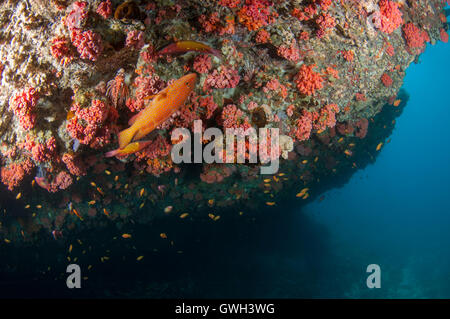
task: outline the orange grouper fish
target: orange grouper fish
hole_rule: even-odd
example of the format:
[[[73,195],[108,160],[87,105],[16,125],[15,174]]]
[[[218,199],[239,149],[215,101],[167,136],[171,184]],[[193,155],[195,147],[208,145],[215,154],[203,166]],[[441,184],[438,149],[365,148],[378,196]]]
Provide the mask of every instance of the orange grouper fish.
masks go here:
[[[190,94],[194,89],[197,77],[196,73],[191,73],[182,77],[169,86],[164,89],[154,96],[149,105],[143,110],[131,118],[129,122],[130,127],[118,133],[119,147],[121,149],[126,147],[131,141],[135,141],[145,136],[166,120],[184,104]]]

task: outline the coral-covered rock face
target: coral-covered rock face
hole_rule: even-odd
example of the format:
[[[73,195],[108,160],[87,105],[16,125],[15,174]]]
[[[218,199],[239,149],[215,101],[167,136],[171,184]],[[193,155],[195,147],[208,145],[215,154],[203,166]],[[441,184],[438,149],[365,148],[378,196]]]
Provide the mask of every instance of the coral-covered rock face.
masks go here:
[[[54,6],[39,0],[3,1],[0,5],[0,114],[1,181],[10,190],[28,192],[27,200],[46,197],[50,209],[60,209],[55,202],[71,202],[83,216],[126,219],[131,211],[151,206],[158,212],[169,206],[202,209],[212,197],[217,208],[235,205],[256,206],[260,203],[275,202],[266,198],[296,185],[312,183],[324,174],[334,174],[345,163],[357,168],[358,144],[371,148],[376,142],[372,136],[381,137],[378,124],[393,120],[398,115],[378,116],[387,107],[405,105],[397,95],[407,68],[430,43],[448,40],[446,20],[442,12],[445,1],[435,0],[402,1],[386,0],[343,1],[323,0],[300,1],[256,0],[211,0],[206,7],[203,1],[124,1],[116,0],[56,1]],[[170,134],[177,128],[193,129],[195,120],[202,120],[201,132],[211,128],[270,128],[280,130],[281,175],[263,176],[258,174],[260,164],[175,164],[170,153],[175,143]],[[117,133],[127,128],[130,119],[150,104],[162,90],[184,75],[194,72],[198,75],[198,80],[192,94],[182,106],[145,138],[145,147],[134,153],[106,159],[104,153],[117,148]],[[54,220],[47,218],[37,222],[45,228],[55,227]],[[109,214],[113,206],[127,214]],[[67,219],[58,219],[58,228],[66,227]],[[207,145],[212,139],[204,136],[200,144]],[[145,195],[135,196],[140,189],[146,189]]]

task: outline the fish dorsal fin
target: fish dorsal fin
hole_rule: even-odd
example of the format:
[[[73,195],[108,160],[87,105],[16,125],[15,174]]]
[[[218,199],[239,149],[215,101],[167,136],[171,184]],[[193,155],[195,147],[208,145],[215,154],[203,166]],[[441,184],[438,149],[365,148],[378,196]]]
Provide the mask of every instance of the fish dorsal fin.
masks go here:
[[[161,92],[160,95],[159,93],[155,99],[156,100],[166,99],[168,94],[167,95],[167,91],[163,91],[165,92]]]

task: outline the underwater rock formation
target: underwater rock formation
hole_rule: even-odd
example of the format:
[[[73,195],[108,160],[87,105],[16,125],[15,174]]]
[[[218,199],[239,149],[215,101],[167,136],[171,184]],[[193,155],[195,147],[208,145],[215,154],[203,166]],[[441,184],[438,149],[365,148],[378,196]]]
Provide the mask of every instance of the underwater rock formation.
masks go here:
[[[344,168],[359,169],[358,158],[374,158],[382,146],[379,131],[388,130],[395,124],[393,115],[386,120],[377,116],[386,108],[400,109],[406,103],[398,94],[406,69],[423,51],[428,43],[448,40],[446,15],[443,10],[446,1],[436,0],[403,1],[383,0],[329,0],[291,1],[245,0],[127,1],[105,0],[74,1],[8,0],[0,4],[0,122],[1,182],[12,192],[1,196],[17,199],[23,211],[17,219],[5,214],[4,238],[8,240],[32,240],[40,229],[46,232],[100,226],[111,220],[125,222],[131,219],[142,222],[167,214],[207,214],[213,208],[215,218],[226,208],[254,209],[261,205],[275,206],[295,191],[304,201],[312,194],[308,189],[329,177],[333,178]],[[259,164],[174,164],[170,153],[176,141],[171,140],[172,130],[182,127],[193,130],[194,120],[202,120],[204,130],[210,127],[227,128],[279,128],[282,159],[279,172],[272,176],[259,175]],[[126,157],[106,158],[105,153],[117,148],[117,133],[126,128],[131,117],[144,109],[155,95],[184,75],[196,72],[199,78],[193,93],[183,106],[145,139],[152,141],[142,149]],[[182,44],[182,40],[197,43],[193,48]]]

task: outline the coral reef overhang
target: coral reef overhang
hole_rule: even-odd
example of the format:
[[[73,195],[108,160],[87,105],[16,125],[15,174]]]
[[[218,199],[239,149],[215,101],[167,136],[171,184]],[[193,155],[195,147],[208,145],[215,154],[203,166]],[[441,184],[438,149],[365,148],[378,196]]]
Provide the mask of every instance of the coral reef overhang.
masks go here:
[[[5,189],[2,193],[1,235],[5,241],[18,243],[45,238],[53,240],[55,232],[68,233],[110,224],[143,223],[171,214],[219,220],[231,212],[254,211],[264,205],[276,210],[279,203],[294,199],[306,204],[327,189],[345,181],[358,169],[374,161],[394,128],[396,118],[406,104],[407,94],[399,92],[407,67],[418,58],[429,42],[448,41],[445,1],[356,1],[348,0],[278,1],[256,0],[168,1],[71,1],[11,0],[0,3],[0,74],[1,80],[0,105],[1,179]],[[174,164],[169,153],[172,148],[171,131],[179,127],[192,128],[194,120],[202,120],[204,127],[235,128],[264,127],[280,129],[282,158],[279,172],[270,176],[259,174],[260,164]],[[170,118],[148,136],[152,143],[137,153],[122,158],[105,158],[104,153],[117,148],[116,134],[127,127],[130,117],[143,109],[156,94],[182,76],[192,72],[198,73],[198,82],[188,101]],[[159,50],[181,40],[197,41],[208,45],[212,50],[190,50],[161,54]]]

